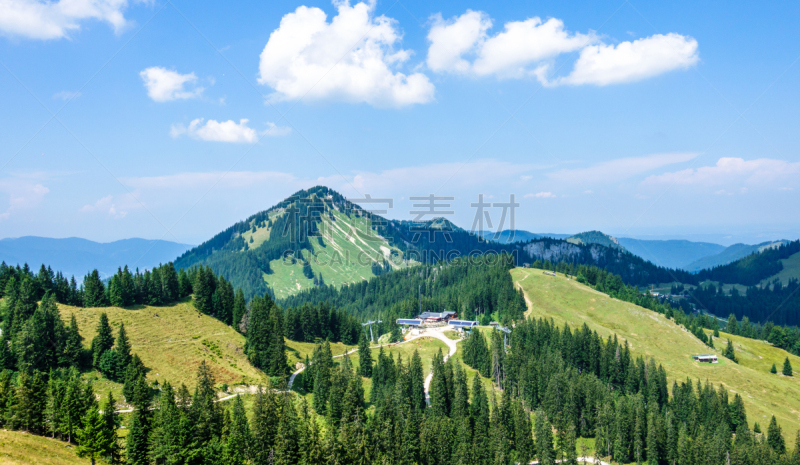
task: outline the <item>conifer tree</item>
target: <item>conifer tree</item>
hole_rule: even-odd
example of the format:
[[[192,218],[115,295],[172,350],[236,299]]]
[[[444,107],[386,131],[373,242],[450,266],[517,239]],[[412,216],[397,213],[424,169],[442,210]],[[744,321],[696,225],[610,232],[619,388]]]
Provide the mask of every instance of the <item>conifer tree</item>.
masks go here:
[[[424,374],[421,359],[417,350],[416,349],[412,357],[409,372],[411,380],[411,402],[412,408],[417,412],[421,413],[426,407],[424,387]]]
[[[114,348],[116,374],[113,375],[118,379],[123,378],[126,370],[131,361],[131,346],[123,323],[121,323]]]
[[[128,427],[129,432],[126,438],[126,463],[133,465],[149,465],[149,452],[148,434],[149,424],[146,411],[141,409],[136,409],[133,413]]]
[[[783,375],[788,376],[793,376],[792,367],[788,357],[786,357],[783,367],[782,372]]]
[[[93,356],[93,366],[99,369],[100,359],[103,353],[113,347],[114,341],[111,327],[110,327],[107,315],[104,311],[100,316],[95,336],[92,341],[91,348]]]
[[[234,329],[241,332],[240,325],[243,317],[247,311],[245,298],[242,289],[238,288],[236,291],[234,301],[232,319],[232,325]]]
[[[70,319],[70,326],[67,328],[64,346],[63,357],[63,364],[70,366],[76,366],[81,363],[84,351],[83,346],[83,338],[80,334],[74,312]]]
[[[226,440],[224,448],[224,459],[226,464],[231,465],[242,465],[246,464],[249,457],[249,453],[251,438],[249,426],[243,402],[240,396],[236,396],[233,403],[230,428]]]
[[[770,368],[770,373],[775,374],[777,374],[777,371],[776,364],[773,363],[771,369]]]
[[[96,408],[90,408],[84,416],[82,420],[83,427],[77,431],[76,437],[78,444],[76,451],[79,457],[90,458],[92,464],[94,465],[97,459],[104,459],[113,457],[113,450],[116,444],[116,430],[109,430],[105,421]]]
[[[117,431],[122,424],[120,414],[115,411],[116,407],[116,402],[111,392],[109,392],[105,403],[103,409],[102,419],[104,423],[108,440],[106,450],[103,457],[105,461],[113,464],[120,462],[120,449],[118,441]]]
[[[537,456],[540,465],[555,465],[555,456],[553,448],[553,441],[552,428],[543,411],[540,409],[535,412],[535,441],[537,449]]]
[[[285,397],[284,404],[275,442],[275,465],[293,465],[299,463],[300,455],[299,445],[300,441],[298,434],[298,428],[296,414],[294,407],[288,397]]]
[[[785,441],[783,437],[781,427],[777,423],[775,416],[773,415],[770,421],[767,432],[767,442],[772,449],[779,455],[783,455],[786,451]]]
[[[732,342],[729,338],[727,341],[727,345],[723,352],[723,356],[735,362],[735,363],[739,363],[735,355],[735,352],[734,347]]]
[[[372,363],[371,352],[369,346],[369,341],[367,341],[364,330],[362,331],[358,343],[359,365],[359,369],[358,371],[360,376],[369,378],[372,377]]]

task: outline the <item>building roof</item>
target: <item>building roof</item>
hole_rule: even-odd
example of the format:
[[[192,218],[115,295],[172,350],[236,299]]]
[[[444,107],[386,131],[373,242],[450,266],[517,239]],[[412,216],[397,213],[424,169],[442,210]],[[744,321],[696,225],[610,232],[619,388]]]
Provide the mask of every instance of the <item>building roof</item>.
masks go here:
[[[456,314],[455,312],[449,311],[445,311],[443,312],[424,312],[418,316],[419,318],[426,319],[428,318],[443,319]]]
[[[400,325],[407,325],[418,326],[422,325],[423,321],[424,320],[418,319],[397,319],[397,324]]]
[[[458,320],[451,320],[447,323],[451,326],[458,327],[471,327],[478,326],[478,322],[476,321]]]

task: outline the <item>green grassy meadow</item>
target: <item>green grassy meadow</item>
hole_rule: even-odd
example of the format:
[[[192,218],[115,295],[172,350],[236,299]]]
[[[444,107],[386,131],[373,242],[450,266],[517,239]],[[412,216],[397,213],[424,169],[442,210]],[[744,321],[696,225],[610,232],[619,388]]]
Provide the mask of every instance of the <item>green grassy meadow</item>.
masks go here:
[[[670,386],[674,379],[707,380],[717,386],[723,384],[728,390],[741,394],[746,406],[749,421],[767,425],[773,413],[782,426],[786,439],[791,442],[800,427],[800,378],[769,374],[772,363],[782,362],[788,355],[793,366],[800,367],[800,358],[792,355],[765,342],[722,334],[720,338],[715,340],[716,350],[710,349],[687,331],[662,315],[610,297],[560,275],[556,277],[545,275],[539,270],[518,268],[511,271],[515,283],[523,289],[529,309],[526,315],[551,318],[559,325],[567,323],[574,327],[586,324],[605,338],[613,333],[627,342],[636,356],[652,357],[666,369]],[[739,365],[720,356],[728,336],[734,342]],[[716,353],[721,361],[717,364],[702,364],[692,361],[691,354]]]
[[[88,459],[83,459],[76,456],[74,447],[62,441],[16,431],[0,430],[0,464],[5,465],[74,465],[78,464],[87,465],[91,463]]]
[[[150,370],[147,376],[149,381],[157,380],[160,384],[167,381],[176,386],[184,383],[192,390],[195,384],[197,368],[203,359],[208,363],[219,384],[226,383],[230,385],[244,381],[248,384],[257,384],[266,382],[263,373],[250,365],[243,351],[245,337],[213,317],[199,313],[188,301],[161,307],[145,306],[129,309],[115,307],[95,308],[84,308],[59,305],[62,317],[67,322],[75,315],[86,348],[90,347],[101,312],[107,314],[116,338],[120,323],[124,323],[132,348],[132,353],[137,354]],[[95,389],[99,394],[111,389],[118,396],[119,385],[103,379],[95,382]],[[95,372],[83,376],[100,377]]]

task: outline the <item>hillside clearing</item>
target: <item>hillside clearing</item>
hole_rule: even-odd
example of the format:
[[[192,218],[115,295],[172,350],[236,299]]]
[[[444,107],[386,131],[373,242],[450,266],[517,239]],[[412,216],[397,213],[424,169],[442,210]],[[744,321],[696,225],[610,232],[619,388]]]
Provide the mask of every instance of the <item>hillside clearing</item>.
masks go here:
[[[101,313],[106,312],[116,337],[120,323],[124,323],[132,348],[132,353],[137,354],[151,371],[146,375],[149,381],[157,380],[162,385],[166,380],[177,387],[183,382],[191,391],[195,385],[197,368],[204,359],[209,366],[218,383],[236,384],[243,381],[248,384],[265,383],[265,377],[263,373],[250,365],[243,351],[245,337],[213,317],[199,313],[188,301],[161,307],[140,306],[133,310],[115,307],[93,308],[72,307],[58,304],[62,317],[67,322],[74,313],[86,348],[90,347]]]
[[[673,380],[707,380],[715,385],[724,384],[728,390],[742,394],[750,423],[758,421],[762,427],[768,423],[771,415],[775,415],[782,427],[787,440],[793,439],[800,426],[800,378],[771,375],[768,370],[772,363],[782,362],[788,354],[793,366],[800,367],[800,357],[793,356],[764,342],[722,334],[715,342],[717,350],[710,349],[687,331],[662,315],[634,305],[614,299],[560,275],[556,277],[545,275],[539,270],[518,268],[511,271],[513,279],[525,293],[529,303],[528,316],[552,318],[559,325],[567,323],[574,327],[586,324],[605,338],[613,334],[628,341],[634,354],[654,358],[667,370],[670,387]],[[741,364],[736,364],[720,356],[727,336],[732,338]],[[691,354],[716,353],[721,361],[717,364],[700,364],[691,360]]]
[[[61,465],[90,464],[89,460],[77,457],[74,447],[62,441],[16,431],[0,430],[0,464],[29,465]]]

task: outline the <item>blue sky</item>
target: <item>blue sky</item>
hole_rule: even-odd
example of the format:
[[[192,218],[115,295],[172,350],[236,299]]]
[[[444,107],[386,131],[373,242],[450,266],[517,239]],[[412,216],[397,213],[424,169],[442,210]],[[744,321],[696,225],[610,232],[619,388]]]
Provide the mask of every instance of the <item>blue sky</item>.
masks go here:
[[[518,201],[515,227],[540,232],[576,232],[595,228],[620,236],[705,238],[725,243],[800,236],[798,105],[800,88],[800,5],[735,2],[677,2],[665,5],[636,2],[425,2],[408,0],[376,2],[219,2],[86,0],[67,8],[63,1],[9,0],[0,7],[0,238],[33,235],[56,237],[78,236],[103,241],[139,236],[196,244],[237,221],[270,206],[300,188],[324,184],[356,199],[365,195],[396,200],[387,217],[412,219],[410,196],[453,196],[454,222],[470,227],[479,193],[491,202]],[[496,227],[501,210],[492,213]]]

